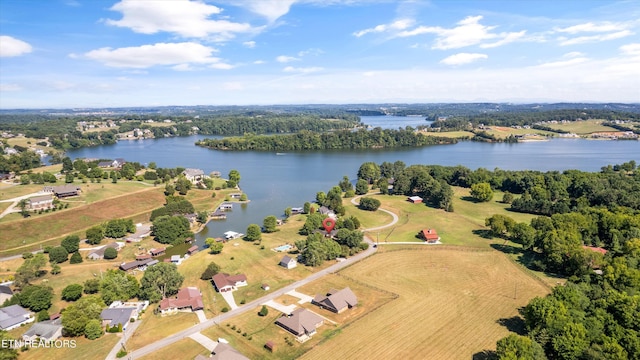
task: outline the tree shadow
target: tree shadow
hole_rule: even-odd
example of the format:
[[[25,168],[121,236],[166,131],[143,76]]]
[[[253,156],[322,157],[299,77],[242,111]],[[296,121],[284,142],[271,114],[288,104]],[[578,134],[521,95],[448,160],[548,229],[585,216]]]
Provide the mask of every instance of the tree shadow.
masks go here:
[[[497,355],[495,351],[491,350],[483,350],[483,351],[473,354],[472,359],[475,360],[495,360],[497,359]]]
[[[470,202],[474,203],[478,203],[481,201],[479,201],[475,198],[471,196],[464,196],[460,197],[461,200]]]
[[[507,254],[521,254],[525,251],[521,248],[518,248],[514,246],[501,244],[490,244],[490,247]]]
[[[483,229],[474,229],[476,230],[472,230],[472,233],[486,239],[493,239],[494,237],[492,234],[491,230]]]
[[[505,327],[510,331],[522,336],[526,335],[526,328],[525,323],[523,318],[519,316],[514,316],[510,318],[502,318],[496,321],[499,324]]]

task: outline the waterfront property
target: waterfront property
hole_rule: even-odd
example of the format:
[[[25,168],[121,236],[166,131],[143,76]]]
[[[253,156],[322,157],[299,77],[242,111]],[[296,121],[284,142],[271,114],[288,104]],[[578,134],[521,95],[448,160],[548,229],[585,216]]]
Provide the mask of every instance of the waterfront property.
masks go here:
[[[226,240],[231,240],[240,238],[244,236],[244,234],[232,231],[228,231],[224,233],[224,236]]]
[[[201,181],[206,177],[203,170],[199,169],[191,168],[186,168],[182,173],[186,178],[194,184],[196,184]]]

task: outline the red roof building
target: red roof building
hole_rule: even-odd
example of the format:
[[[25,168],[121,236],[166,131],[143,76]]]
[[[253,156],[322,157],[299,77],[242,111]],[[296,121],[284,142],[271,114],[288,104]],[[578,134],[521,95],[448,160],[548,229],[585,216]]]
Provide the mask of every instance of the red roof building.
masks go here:
[[[591,250],[591,251],[600,253],[603,255],[604,255],[608,252],[606,249],[599,247],[595,247],[583,245],[582,248],[585,249]]]
[[[423,238],[424,238],[427,243],[435,243],[440,240],[440,238],[437,233],[434,229],[423,229],[421,233]]]
[[[242,274],[235,275],[231,275],[222,273],[218,273],[212,277],[213,284],[219,292],[223,292],[236,290],[238,287],[247,285],[247,280],[246,275]]]
[[[179,290],[175,299],[166,298],[161,300],[159,305],[159,309],[163,315],[176,313],[180,311],[194,311],[203,309],[202,295],[198,289],[194,287],[188,287]]]

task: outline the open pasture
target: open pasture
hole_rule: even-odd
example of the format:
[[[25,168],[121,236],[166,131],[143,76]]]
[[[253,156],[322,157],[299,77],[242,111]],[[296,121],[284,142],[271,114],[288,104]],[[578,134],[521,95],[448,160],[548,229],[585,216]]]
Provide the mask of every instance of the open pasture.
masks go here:
[[[574,133],[581,135],[585,135],[590,134],[596,132],[603,132],[620,131],[614,128],[602,125],[603,120],[586,120],[582,121],[575,121],[566,123],[552,124],[545,124],[545,126],[555,129],[568,131]]]
[[[304,355],[301,359],[326,359],[329,353],[332,358],[353,359],[377,359],[384,358],[407,359],[469,359],[485,350],[495,349],[495,342],[522,324],[516,318],[518,308],[526,305],[531,298],[548,294],[548,289],[524,272],[502,254],[491,250],[447,247],[425,247],[398,245],[398,247],[382,247],[379,253],[342,271],[343,275],[355,278],[366,284],[398,294],[399,298],[386,304],[343,329],[330,341],[322,342]]]

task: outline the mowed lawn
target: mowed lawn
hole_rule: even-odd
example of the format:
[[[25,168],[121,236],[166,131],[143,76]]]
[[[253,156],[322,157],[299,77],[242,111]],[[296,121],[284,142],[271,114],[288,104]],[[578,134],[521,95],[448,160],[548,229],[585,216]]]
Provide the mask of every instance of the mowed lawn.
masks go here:
[[[390,246],[381,248],[379,253],[344,270],[340,273],[355,278],[366,284],[398,294],[398,298],[386,304],[345,328],[329,341],[320,343],[304,355],[301,359],[469,359],[485,350],[495,349],[495,341],[509,334],[509,330],[500,322],[517,323],[512,318],[518,315],[517,309],[527,304],[533,297],[547,295],[548,289],[529,276],[500,253],[489,249],[473,251],[440,247],[411,246],[395,249]]]
[[[590,134],[596,132],[603,132],[620,131],[614,128],[602,125],[603,120],[587,120],[585,121],[575,121],[567,123],[561,124],[546,124],[544,125],[554,129],[564,130],[578,134]]]
[[[83,231],[90,227],[108,220],[120,218],[127,218],[142,214],[150,213],[150,211],[163,205],[165,201],[162,189],[153,187],[143,187],[136,192],[92,203],[84,206],[53,212],[49,214],[37,215],[27,218],[0,224],[0,253],[7,253],[7,250],[14,249],[16,254],[24,251],[40,248],[32,245],[43,245],[67,235],[76,233],[84,237]]]
[[[453,186],[454,194],[453,204],[455,212],[447,212],[441,209],[436,209],[423,204],[415,204],[408,202],[406,196],[396,195],[369,195],[382,201],[381,208],[388,210],[398,215],[399,219],[397,224],[386,229],[365,233],[372,239],[381,243],[388,242],[424,242],[416,236],[423,229],[431,228],[437,231],[443,244],[468,246],[487,247],[494,243],[503,243],[503,239],[485,239],[473,232],[485,229],[485,219],[495,214],[500,214],[511,217],[518,222],[524,222],[529,223],[533,215],[514,212],[507,210],[510,205],[500,203],[503,193],[496,190],[493,200],[489,202],[477,203],[469,199],[471,190]],[[391,221],[391,216],[377,211],[375,216],[345,202],[349,214],[363,219],[362,227],[378,226]]]

